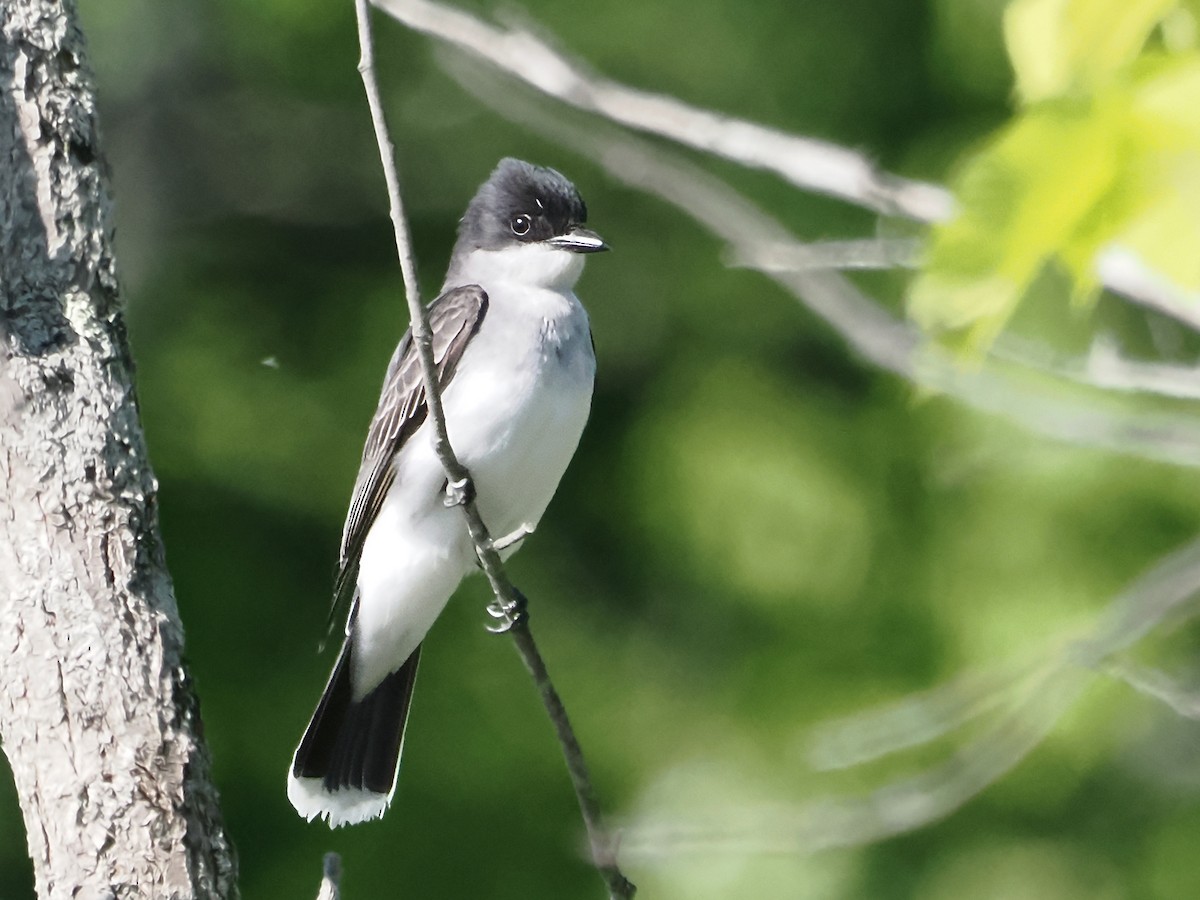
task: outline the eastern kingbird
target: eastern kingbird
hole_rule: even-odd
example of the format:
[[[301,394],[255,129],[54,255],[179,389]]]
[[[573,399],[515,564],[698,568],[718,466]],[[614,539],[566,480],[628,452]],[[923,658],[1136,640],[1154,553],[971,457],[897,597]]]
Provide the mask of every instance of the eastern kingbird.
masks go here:
[[[506,157],[477,192],[463,216],[444,285],[428,311],[450,443],[474,479],[479,512],[493,536],[529,533],[540,520],[578,443],[589,411],[596,367],[587,314],[573,291],[587,254],[608,249],[600,236],[585,227],[586,207],[574,185],[558,172]],[[463,577],[477,564],[461,510],[446,505],[446,473],[435,454],[420,366],[409,329],[393,354],[369,431],[342,538],[333,614],[349,601],[345,639],[323,695],[292,760],[286,793],[297,811],[309,820],[322,816],[332,828],[382,816],[393,795],[422,641]]]

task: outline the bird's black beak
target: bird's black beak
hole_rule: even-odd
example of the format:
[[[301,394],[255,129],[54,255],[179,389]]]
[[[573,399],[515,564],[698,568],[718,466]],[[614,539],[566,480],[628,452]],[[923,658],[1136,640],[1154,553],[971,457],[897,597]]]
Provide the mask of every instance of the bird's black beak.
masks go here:
[[[591,253],[605,251],[610,248],[597,233],[582,226],[570,226],[564,234],[549,238],[546,242],[554,247],[578,253]]]

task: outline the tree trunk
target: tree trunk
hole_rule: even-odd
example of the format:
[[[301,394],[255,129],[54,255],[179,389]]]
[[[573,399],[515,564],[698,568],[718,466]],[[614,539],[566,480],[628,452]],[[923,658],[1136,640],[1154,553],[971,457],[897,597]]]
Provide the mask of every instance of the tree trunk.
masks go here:
[[[111,247],[111,203],[98,145],[94,93],[73,0],[1,0],[0,5],[0,485],[0,733],[20,798],[40,898],[235,897],[235,860],[223,830],[196,702],[182,659],[183,635],[158,530],[154,479],[140,426]]]

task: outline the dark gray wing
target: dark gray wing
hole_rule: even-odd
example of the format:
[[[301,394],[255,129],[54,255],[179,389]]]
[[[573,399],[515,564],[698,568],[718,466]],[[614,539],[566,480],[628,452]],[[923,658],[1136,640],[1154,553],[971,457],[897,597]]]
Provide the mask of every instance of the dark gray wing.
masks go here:
[[[395,476],[393,463],[396,455],[427,417],[426,397],[418,355],[409,328],[399,343],[388,367],[376,413],[370,425],[360,468],[344,528],[330,624],[354,592],[360,555],[365,538],[381,507]],[[479,285],[467,285],[450,290],[435,299],[428,309],[438,381],[443,390],[449,384],[465,349],[480,327],[488,308],[488,297]]]

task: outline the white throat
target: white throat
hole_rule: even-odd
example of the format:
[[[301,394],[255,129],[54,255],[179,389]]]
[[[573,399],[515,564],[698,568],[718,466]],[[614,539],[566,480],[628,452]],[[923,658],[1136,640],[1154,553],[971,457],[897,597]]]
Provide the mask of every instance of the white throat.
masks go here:
[[[480,283],[486,290],[489,282],[508,282],[531,288],[540,288],[565,293],[571,290],[582,273],[584,262],[584,255],[543,244],[520,244],[496,251],[475,249],[451,266],[443,290],[469,283]]]

